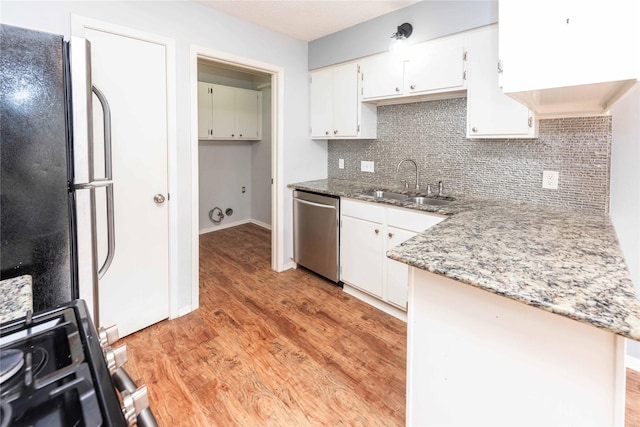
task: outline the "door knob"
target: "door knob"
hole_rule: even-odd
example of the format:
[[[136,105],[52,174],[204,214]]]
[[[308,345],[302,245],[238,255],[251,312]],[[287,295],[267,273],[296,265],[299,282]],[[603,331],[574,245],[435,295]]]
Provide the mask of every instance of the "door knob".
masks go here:
[[[153,201],[157,204],[161,204],[165,202],[165,197],[161,194],[157,194],[153,197]]]

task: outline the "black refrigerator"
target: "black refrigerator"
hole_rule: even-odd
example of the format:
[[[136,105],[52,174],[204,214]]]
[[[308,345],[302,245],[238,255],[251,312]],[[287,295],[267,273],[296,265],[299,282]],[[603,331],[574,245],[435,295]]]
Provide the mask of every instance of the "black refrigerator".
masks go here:
[[[60,36],[0,24],[0,242],[0,279],[6,279],[28,274],[32,276],[34,311],[39,311],[78,298],[75,222],[75,195],[72,185],[73,181],[71,103],[68,43]]]

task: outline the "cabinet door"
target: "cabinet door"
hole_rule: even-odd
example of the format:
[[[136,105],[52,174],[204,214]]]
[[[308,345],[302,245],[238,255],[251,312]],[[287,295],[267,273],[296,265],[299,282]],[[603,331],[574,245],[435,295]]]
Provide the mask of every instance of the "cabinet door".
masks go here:
[[[355,138],[358,134],[359,116],[358,118],[359,108],[358,78],[359,74],[357,64],[353,63],[335,67],[333,70],[333,128],[334,136],[338,138],[347,136]]]
[[[638,17],[640,5],[639,1],[619,0],[606,1],[606,8],[602,2],[587,2],[576,0],[500,0],[499,9],[500,37],[500,56],[504,71],[502,79],[504,92],[514,92],[634,79],[638,77],[638,57],[639,49]]]
[[[254,140],[259,139],[260,127],[260,93],[256,91],[244,89],[236,89],[235,99],[236,117],[236,130],[235,137],[239,139],[245,139]]]
[[[235,137],[235,94],[236,88],[219,85],[211,85],[212,89],[212,105],[211,109],[212,113],[212,137],[219,138],[231,139]]]
[[[382,266],[383,248],[383,228],[381,224],[342,215],[341,224],[340,247],[341,253],[341,280],[379,298],[383,298],[383,270]]]
[[[198,139],[207,139],[211,137],[211,114],[212,108],[211,85],[203,82],[198,82]]]
[[[401,95],[403,90],[404,58],[400,57],[394,57],[392,52],[368,57],[360,61],[362,77],[362,100],[375,99]]]
[[[409,94],[414,94],[424,92],[458,90],[465,88],[464,71],[464,50],[462,37],[451,37],[427,42],[412,46],[410,53],[410,59],[405,64],[404,91]]]
[[[332,136],[333,132],[333,69],[326,69],[322,70],[311,72],[310,102],[311,126],[311,133],[312,137],[322,137],[326,138]]]
[[[409,265],[393,260],[387,258],[387,301],[406,311],[408,292],[408,283]],[[387,234],[387,250],[392,248],[416,235],[416,233],[393,227],[388,227]]]
[[[513,99],[503,94],[498,82],[498,27],[491,27],[474,33],[470,36],[468,58],[467,105],[467,138],[487,138],[492,137],[503,138],[507,137],[532,138],[537,137],[533,113],[525,106]]]

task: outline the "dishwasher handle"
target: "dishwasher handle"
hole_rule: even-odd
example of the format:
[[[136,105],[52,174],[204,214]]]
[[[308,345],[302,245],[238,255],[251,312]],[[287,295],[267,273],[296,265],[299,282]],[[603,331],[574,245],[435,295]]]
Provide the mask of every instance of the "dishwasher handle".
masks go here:
[[[330,209],[334,210],[337,208],[333,205],[329,205],[312,202],[296,198],[294,198],[294,201],[305,204],[317,207]]]

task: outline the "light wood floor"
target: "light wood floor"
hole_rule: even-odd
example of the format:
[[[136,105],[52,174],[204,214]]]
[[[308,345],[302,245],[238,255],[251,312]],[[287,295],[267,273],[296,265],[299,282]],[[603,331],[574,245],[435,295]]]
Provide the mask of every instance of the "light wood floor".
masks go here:
[[[162,322],[126,338],[129,358],[126,368],[135,381],[148,384],[152,410],[162,426],[330,426],[345,425],[368,426],[404,426],[405,411],[406,325],[344,293],[340,288],[301,269],[278,274],[270,270],[270,232],[253,224],[202,235],[200,239],[200,309],[175,320]]]
[[[640,372],[629,369],[627,369],[626,396],[625,427],[640,427]]]
[[[148,384],[152,409],[161,426],[397,426],[404,425],[406,352],[406,325],[347,295],[339,288],[301,269],[277,274],[270,270],[270,232],[254,225],[245,225],[204,235],[200,239],[200,309],[175,320],[162,322],[123,339],[128,348],[129,361],[125,367],[136,382]],[[640,427],[640,373],[627,370],[626,427]]]

